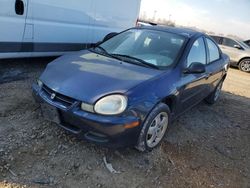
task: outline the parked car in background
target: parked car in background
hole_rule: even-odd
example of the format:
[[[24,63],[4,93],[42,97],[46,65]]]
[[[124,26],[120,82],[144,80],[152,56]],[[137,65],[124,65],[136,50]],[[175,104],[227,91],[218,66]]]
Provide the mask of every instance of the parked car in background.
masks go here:
[[[62,56],[48,65],[37,82],[33,87],[34,96],[41,105],[42,113],[45,118],[55,122],[63,128],[80,137],[95,143],[113,147],[134,146],[141,151],[150,150],[159,145],[162,140],[171,121],[204,99],[207,103],[212,104],[218,100],[221,88],[227,74],[229,59],[227,55],[223,54],[215,42],[208,35],[191,30],[167,27],[152,26],[148,27],[141,26],[127,30],[117,35],[93,48]]]
[[[247,41],[243,41],[249,46],[250,46],[250,40],[245,40]]]
[[[106,35],[111,32],[120,32],[127,28],[134,27],[139,16],[140,4],[140,0],[107,0],[103,1],[93,0],[75,0],[71,1],[55,0],[0,0],[0,58],[7,58],[39,56],[54,56],[61,55],[67,52],[80,50],[86,48],[99,41]]]
[[[220,47],[223,52],[223,53],[227,54],[230,58],[231,65],[237,67],[242,71],[246,72],[250,72],[250,47],[242,41],[238,39],[228,37],[220,36],[210,35],[217,43]]]

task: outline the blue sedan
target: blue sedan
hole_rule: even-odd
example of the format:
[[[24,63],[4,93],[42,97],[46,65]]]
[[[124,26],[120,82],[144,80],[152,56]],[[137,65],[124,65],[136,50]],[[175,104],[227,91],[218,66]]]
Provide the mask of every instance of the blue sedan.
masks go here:
[[[63,56],[48,64],[45,70],[33,87],[33,93],[36,100],[41,104],[41,108],[44,118],[54,122],[68,131],[91,142],[110,147],[122,147],[133,146],[141,151],[150,151],[161,143],[170,123],[181,114],[203,100],[210,104],[215,103],[219,96],[223,82],[226,78],[229,60],[228,56],[222,53],[218,46],[209,36],[193,30],[168,27],[154,26],[150,27],[138,27],[129,29],[114,36],[110,35],[101,43],[92,48]]]

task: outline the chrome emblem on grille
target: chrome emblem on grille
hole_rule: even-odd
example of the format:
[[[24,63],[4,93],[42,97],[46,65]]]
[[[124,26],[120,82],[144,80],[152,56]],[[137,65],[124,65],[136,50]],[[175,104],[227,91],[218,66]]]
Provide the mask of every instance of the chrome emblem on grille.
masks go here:
[[[52,93],[50,97],[52,100],[56,97],[56,94],[54,93]]]

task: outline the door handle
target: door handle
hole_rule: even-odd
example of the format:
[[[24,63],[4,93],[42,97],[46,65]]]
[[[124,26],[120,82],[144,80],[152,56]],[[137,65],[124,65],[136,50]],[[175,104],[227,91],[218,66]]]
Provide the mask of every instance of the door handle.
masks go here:
[[[24,13],[24,2],[21,0],[16,0],[15,5],[15,11],[17,15],[23,15]]]

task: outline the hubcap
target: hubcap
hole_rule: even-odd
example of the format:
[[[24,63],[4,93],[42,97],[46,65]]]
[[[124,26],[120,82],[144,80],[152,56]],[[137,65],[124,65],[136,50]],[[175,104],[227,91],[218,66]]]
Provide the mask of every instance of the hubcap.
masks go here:
[[[162,139],[165,133],[168,126],[168,114],[165,112],[161,112],[155,117],[150,126],[147,133],[146,140],[148,147],[154,148]]]
[[[246,60],[244,61],[240,64],[241,71],[242,70],[248,72],[250,71],[250,60]]]

